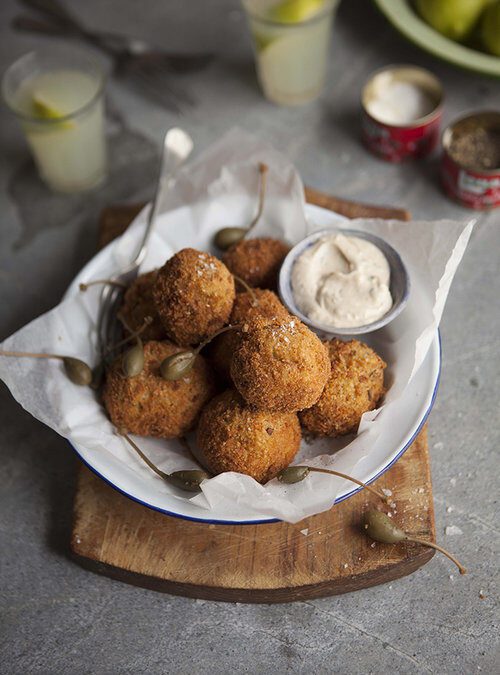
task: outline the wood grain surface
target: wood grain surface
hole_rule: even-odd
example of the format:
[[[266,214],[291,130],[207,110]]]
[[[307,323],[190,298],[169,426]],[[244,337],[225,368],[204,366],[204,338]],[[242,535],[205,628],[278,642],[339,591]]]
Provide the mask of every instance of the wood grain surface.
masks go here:
[[[344,593],[391,581],[411,573],[430,560],[433,554],[433,549],[407,544],[391,545],[374,544],[365,535],[361,526],[363,513],[367,508],[381,508],[381,501],[366,491],[362,491],[328,511],[295,524],[279,523],[231,526],[190,522],[155,512],[119,494],[83,467],[78,477],[71,548],[76,559],[85,567],[123,581],[159,591],[205,599],[257,603],[284,602]],[[396,506],[395,520],[404,528],[421,538],[435,540],[434,517],[426,432],[422,431],[417,440],[394,466],[373,484],[391,489]]]
[[[191,522],[153,511],[120,494],[82,465],[79,472],[75,498],[71,550],[76,560],[89,569],[126,582],[169,593],[207,599],[241,602],[284,602],[344,593],[390,581],[411,573],[430,560],[434,553],[432,549],[409,544],[390,546],[372,543],[361,529],[363,511],[373,507],[381,508],[380,501],[366,491],[362,491],[328,511],[293,525],[282,522],[258,525],[229,526]],[[401,458],[374,484],[392,490],[397,508],[393,517],[404,529],[424,539],[435,540],[435,528],[426,428]],[[381,217],[408,220],[410,216],[405,210],[359,204],[306,189],[307,201],[352,217]],[[99,245],[104,246],[124,231],[143,204],[111,206],[102,212]]]
[[[307,202],[336,212],[349,218],[379,218],[409,221],[411,217],[410,211],[404,209],[377,205],[371,205],[347,200],[306,187],[305,196]],[[101,248],[109,243],[116,237],[121,234],[144,206],[145,203],[125,205],[114,205],[102,210],[99,232],[98,247]]]

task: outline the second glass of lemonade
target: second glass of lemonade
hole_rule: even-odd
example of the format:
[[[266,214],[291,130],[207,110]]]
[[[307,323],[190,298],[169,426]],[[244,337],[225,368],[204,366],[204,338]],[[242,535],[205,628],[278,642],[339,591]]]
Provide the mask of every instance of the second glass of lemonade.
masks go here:
[[[52,190],[60,192],[78,192],[88,190],[103,182],[107,174],[107,153],[105,131],[103,94],[104,90],[104,74],[97,60],[81,50],[71,50],[64,54],[57,52],[48,54],[32,52],[22,57],[7,70],[3,78],[2,86],[4,99],[20,121],[41,177]]]
[[[266,98],[275,103],[283,105],[299,105],[315,99],[321,92],[325,78],[332,16],[340,0],[242,0],[247,14],[253,39],[258,77]]]

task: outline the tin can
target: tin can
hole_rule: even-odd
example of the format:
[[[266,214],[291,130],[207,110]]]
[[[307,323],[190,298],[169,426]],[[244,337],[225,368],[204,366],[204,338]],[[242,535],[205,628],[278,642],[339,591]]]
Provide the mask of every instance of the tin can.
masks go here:
[[[500,206],[500,112],[486,111],[468,115],[454,122],[445,129],[442,141],[443,151],[441,163],[441,177],[444,190],[451,197],[466,207],[478,210],[490,209]]]
[[[432,73],[424,69],[409,65],[399,65],[384,68],[374,73],[365,85],[362,92],[362,131],[363,141],[369,150],[386,161],[399,162],[411,158],[422,158],[433,152],[439,141],[439,129],[442,113],[443,90],[440,82]],[[374,102],[396,84],[409,87],[426,105],[425,114],[417,116],[413,119],[399,123],[386,121],[376,115]]]

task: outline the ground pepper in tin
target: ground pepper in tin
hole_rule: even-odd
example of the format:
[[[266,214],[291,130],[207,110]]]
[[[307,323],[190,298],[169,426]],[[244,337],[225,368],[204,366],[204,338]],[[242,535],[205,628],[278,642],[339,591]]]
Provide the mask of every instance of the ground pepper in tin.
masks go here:
[[[481,210],[500,207],[500,111],[478,111],[455,121],[444,132],[442,141],[443,151],[441,166],[441,175],[443,187],[446,193],[465,207]]]
[[[455,133],[450,143],[448,151],[453,160],[463,167],[475,171],[488,171],[494,169],[500,168],[500,130],[488,129],[481,127],[460,130]]]

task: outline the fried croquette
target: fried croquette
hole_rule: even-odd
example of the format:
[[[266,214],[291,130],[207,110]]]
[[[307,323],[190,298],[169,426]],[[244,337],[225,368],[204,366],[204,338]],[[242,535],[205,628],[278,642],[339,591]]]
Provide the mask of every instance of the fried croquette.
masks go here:
[[[159,271],[153,289],[153,296],[158,313],[168,336],[178,345],[196,345],[210,337],[228,321],[233,305],[235,294],[234,278],[225,265],[212,255],[189,248],[181,250],[168,260]]]
[[[279,271],[284,259],[290,250],[289,246],[281,240],[269,238],[257,238],[253,239],[244,239],[232,246],[223,256],[223,261],[231,272],[251,286],[255,287],[277,289]]]
[[[233,356],[230,369],[231,376],[236,388],[248,404],[254,408],[285,412],[295,412],[312,406],[320,397],[330,374],[330,363],[327,349],[317,336],[296,318],[289,315],[288,320],[257,327],[247,333],[242,334],[240,343]]]
[[[267,322],[285,320],[290,316],[287,310],[282,304],[276,294],[269,290],[256,289],[252,292],[247,291],[237,294],[235,300],[229,321],[233,325],[241,326],[241,330],[245,332],[249,330],[258,318],[262,322]],[[210,358],[217,371],[228,380],[230,379],[230,365],[233,354],[239,343],[240,337],[238,331],[230,331],[215,338],[210,348]]]
[[[124,296],[123,303],[119,311],[126,323],[133,331],[137,331],[144,323],[147,316],[151,317],[152,321],[141,333],[141,337],[144,341],[153,340],[161,340],[166,337],[166,333],[158,315],[153,297],[153,286],[157,277],[157,269],[140,275],[134,280],[126,291]]]
[[[203,410],[197,430],[197,443],[204,465],[215,475],[229,470],[249,475],[259,482],[266,482],[274,477],[293,460],[299,448],[301,439],[300,425],[296,414],[265,411],[256,411],[248,407],[238,393],[233,390],[228,390],[212,400]]]
[[[194,426],[203,407],[217,392],[214,375],[207,361],[201,356],[197,356],[193,369],[182,379],[175,381],[166,381],[161,377],[159,367],[164,358],[183,350],[169,342],[150,341],[144,344],[144,367],[142,372],[134,377],[126,378],[122,372],[122,357],[117,358],[106,375],[103,393],[104,404],[113,423],[116,427],[138,435],[168,438],[176,437],[185,434]]]
[[[384,374],[385,362],[368,346],[356,340],[346,342],[336,339],[325,342],[328,349],[331,365],[331,375],[321,396],[315,405],[300,413],[301,424],[311,433],[323,436],[337,436],[356,431],[363,413],[374,409],[385,392],[384,385]]]

